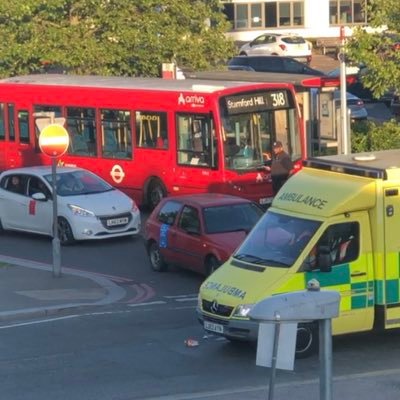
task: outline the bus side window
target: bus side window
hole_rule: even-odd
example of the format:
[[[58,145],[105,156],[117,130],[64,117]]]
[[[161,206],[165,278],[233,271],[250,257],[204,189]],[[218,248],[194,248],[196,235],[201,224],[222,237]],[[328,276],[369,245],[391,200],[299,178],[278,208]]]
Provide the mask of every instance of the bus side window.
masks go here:
[[[24,110],[22,110],[18,112],[18,119],[19,135],[19,139],[21,143],[29,143],[30,139],[29,122],[29,115],[28,111]]]
[[[70,136],[70,140],[69,153],[79,155],[87,155],[89,151],[88,150],[88,146],[86,141],[83,135],[79,130],[75,120],[69,119],[67,123],[67,130]]]
[[[89,156],[96,156],[97,152],[97,147],[95,113],[95,108],[73,107],[67,107],[67,129],[70,135],[70,139],[71,141],[69,151],[70,154]]]
[[[14,104],[9,103],[8,106],[8,122],[9,140],[11,141],[15,141],[15,124],[14,120],[15,108]]]
[[[0,103],[0,140],[4,140],[5,138],[5,105],[4,103]]]
[[[129,111],[117,110],[111,110],[103,109],[101,112],[101,133],[102,155],[103,157],[110,158],[131,159],[132,155],[131,150],[131,136],[132,136],[130,124],[130,117],[131,113]]]
[[[167,126],[167,112],[140,111],[136,111],[136,141],[137,147],[156,149],[164,149],[168,147]]]

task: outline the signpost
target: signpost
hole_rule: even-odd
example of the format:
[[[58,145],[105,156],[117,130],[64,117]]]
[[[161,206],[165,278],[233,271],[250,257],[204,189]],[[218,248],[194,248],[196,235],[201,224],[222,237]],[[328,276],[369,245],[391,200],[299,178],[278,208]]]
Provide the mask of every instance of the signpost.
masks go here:
[[[51,123],[42,129],[39,136],[39,147],[43,153],[52,158],[52,182],[53,204],[53,238],[52,242],[53,256],[53,274],[56,278],[61,276],[60,242],[58,234],[58,222],[56,176],[56,170],[57,158],[63,155],[67,151],[69,144],[69,135],[66,129],[61,125],[54,122],[54,118],[50,118]]]
[[[348,120],[347,97],[347,92],[346,69],[345,44],[346,39],[345,32],[345,27],[341,25],[340,30],[340,40],[341,44],[339,56],[340,66],[340,78],[341,118],[342,150],[343,154],[349,154],[350,151],[348,126]]]

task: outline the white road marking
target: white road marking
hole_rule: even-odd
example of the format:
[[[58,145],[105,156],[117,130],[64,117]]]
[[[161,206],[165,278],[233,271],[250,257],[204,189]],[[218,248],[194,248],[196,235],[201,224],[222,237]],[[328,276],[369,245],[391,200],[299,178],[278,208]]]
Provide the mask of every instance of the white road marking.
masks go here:
[[[162,301],[153,301],[155,302],[139,303],[131,304],[127,304],[127,306],[132,307],[136,307],[152,305],[163,304],[167,304],[166,302]]]
[[[183,298],[175,299],[175,301],[180,302],[192,301],[196,301],[199,299],[196,297],[192,298]]]

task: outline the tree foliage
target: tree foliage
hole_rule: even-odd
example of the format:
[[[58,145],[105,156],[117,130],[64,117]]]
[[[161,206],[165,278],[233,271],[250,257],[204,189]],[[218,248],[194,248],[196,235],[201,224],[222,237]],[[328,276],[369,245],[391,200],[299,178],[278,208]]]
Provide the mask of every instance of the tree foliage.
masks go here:
[[[348,42],[346,50],[349,59],[357,63],[361,63],[367,66],[368,72],[363,79],[364,86],[370,88],[374,94],[378,99],[386,90],[400,90],[400,0],[369,0],[367,8],[367,12],[370,19],[369,24],[371,29],[367,30],[363,27],[359,27],[354,30],[352,38]],[[394,46],[395,43],[399,43],[398,47]]]
[[[36,72],[41,69],[43,63],[63,66],[76,73],[83,74],[159,76],[162,62],[175,62],[180,66],[197,69],[206,69],[216,65],[232,55],[234,51],[234,44],[224,36],[229,26],[222,12],[219,0],[167,0],[161,1],[145,0],[13,0],[12,2],[0,1],[0,77]]]
[[[368,121],[355,124],[352,128],[351,140],[352,153],[367,152],[391,149],[400,149],[400,126],[396,120],[393,119],[382,124],[376,124],[373,122]]]

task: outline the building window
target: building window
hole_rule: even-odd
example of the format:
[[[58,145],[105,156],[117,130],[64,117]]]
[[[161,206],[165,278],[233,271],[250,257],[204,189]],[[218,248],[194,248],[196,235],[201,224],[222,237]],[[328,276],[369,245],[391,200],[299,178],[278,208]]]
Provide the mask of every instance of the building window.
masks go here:
[[[250,3],[228,4],[224,4],[224,12],[228,20],[233,22],[233,25],[236,30],[247,30],[265,28],[288,27],[293,27],[304,26],[304,0],[302,1],[290,1]]]
[[[235,28],[238,29],[245,29],[249,28],[248,19],[248,4],[238,4],[237,6],[236,4],[236,9]]]
[[[330,25],[345,24],[363,24],[367,22],[366,9],[366,0],[330,0]]]
[[[293,25],[298,26],[303,26],[304,24],[304,3],[300,2],[297,2],[293,3]]]
[[[272,2],[274,3],[266,3],[265,6],[265,26],[268,27],[276,27],[278,26],[277,13],[277,6],[276,2]]]
[[[284,3],[279,3],[279,25],[282,26],[289,26],[291,25],[290,20],[290,3],[286,2]]]
[[[250,24],[251,22],[251,28],[258,28],[263,26],[262,23],[263,23],[262,18],[262,4],[258,3],[251,5],[251,19]]]

